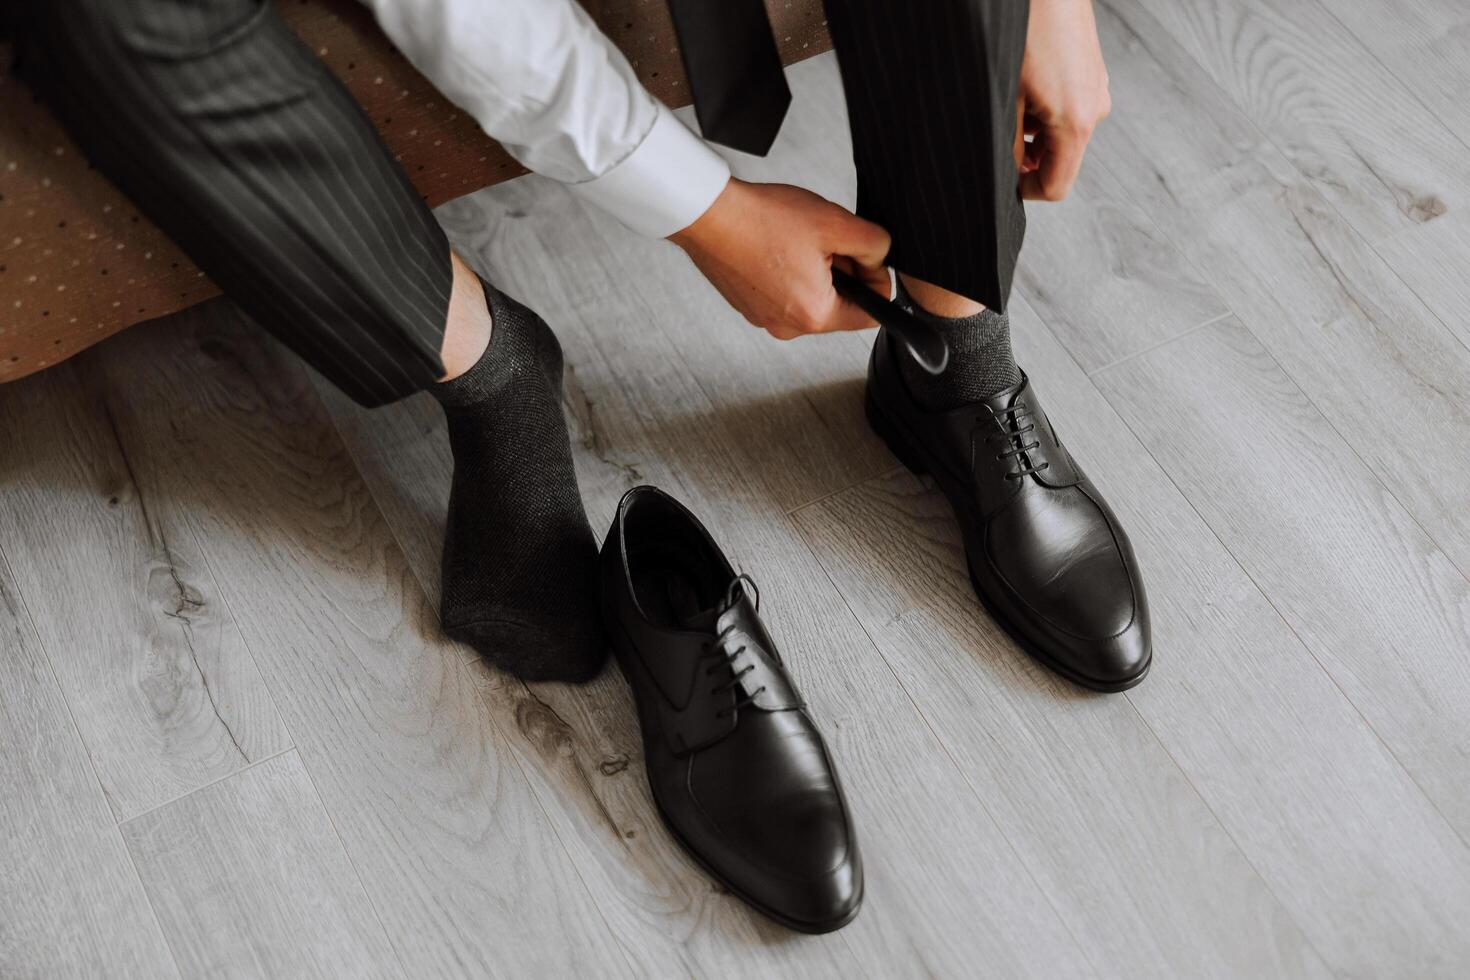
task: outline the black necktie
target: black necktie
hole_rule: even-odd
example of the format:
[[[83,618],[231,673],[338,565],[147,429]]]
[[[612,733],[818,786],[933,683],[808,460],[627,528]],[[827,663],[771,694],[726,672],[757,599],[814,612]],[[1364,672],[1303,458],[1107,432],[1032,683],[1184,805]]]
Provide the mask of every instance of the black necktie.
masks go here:
[[[749,153],[763,156],[774,142],[791,99],[770,23],[762,0],[668,0],[701,131],[706,139]]]

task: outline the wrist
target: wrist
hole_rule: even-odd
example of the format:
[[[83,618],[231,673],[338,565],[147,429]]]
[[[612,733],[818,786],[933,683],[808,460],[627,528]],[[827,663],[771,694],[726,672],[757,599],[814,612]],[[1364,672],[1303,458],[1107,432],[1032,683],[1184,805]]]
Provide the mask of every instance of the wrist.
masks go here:
[[[741,200],[750,186],[732,175],[708,208],[693,222],[684,228],[668,236],[667,240],[687,251],[693,248],[704,248],[725,236],[729,215],[738,212],[741,207]]]

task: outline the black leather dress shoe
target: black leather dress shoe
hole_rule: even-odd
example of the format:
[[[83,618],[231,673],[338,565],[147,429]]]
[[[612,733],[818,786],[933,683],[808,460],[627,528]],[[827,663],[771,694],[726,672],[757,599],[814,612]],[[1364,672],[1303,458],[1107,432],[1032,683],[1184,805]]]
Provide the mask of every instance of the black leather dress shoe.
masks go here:
[[[653,487],[638,487],[622,498],[601,554],[602,601],[608,634],[638,706],[651,792],[664,822],[689,853],[716,879],[755,908],[791,929],[816,933],[838,929],[856,916],[863,893],[862,868],[848,810],[828,753],[757,614],[758,596],[748,576],[737,576],[704,527],[677,501]]]
[[[927,413],[913,399],[894,360],[908,354],[880,328],[870,364],[865,407],[871,425],[912,472],[931,474],[950,502],[959,521],[974,589],[991,614],[1030,655],[1074,682],[1099,691],[1122,691],[1141,681],[1151,664],[1149,617],[1143,585],[1130,544],[1114,513],[1058,440],[1025,374],[1017,386],[990,398],[947,411]]]

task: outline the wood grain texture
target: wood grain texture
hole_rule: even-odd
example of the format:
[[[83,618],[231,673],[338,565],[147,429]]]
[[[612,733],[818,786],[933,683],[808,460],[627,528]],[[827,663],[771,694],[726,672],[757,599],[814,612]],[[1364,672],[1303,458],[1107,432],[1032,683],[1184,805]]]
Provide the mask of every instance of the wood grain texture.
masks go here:
[[[1327,976],[1316,951],[1205,799],[1171,756],[1173,744],[1259,749],[1216,727],[1205,700],[1252,698],[1232,664],[1214,662],[1222,645],[1233,653],[1238,630],[1269,606],[1250,595],[1215,542],[1201,554],[1156,553],[1159,540],[1199,543],[1204,531],[1024,302],[1011,312],[1018,342],[1063,437],[1079,436],[1084,463],[1101,456],[1111,464],[1101,476],[1111,498],[1142,516],[1140,552],[1151,587],[1160,575],[1169,589],[1181,564],[1195,576],[1204,562],[1210,570],[1193,583],[1217,609],[1208,646],[1170,616],[1194,612],[1196,595],[1166,595],[1156,607],[1158,660],[1145,686],[1167,685],[1194,728],[1161,741],[1128,697],[1099,697],[1073,689],[1027,659],[982,611],[969,583],[954,518],[941,493],[904,472],[877,479],[798,512],[798,520],[830,575],[931,726],[964,771],[1104,976]],[[1261,805],[1259,785],[1230,775],[1222,791],[1238,804]],[[1236,720],[1255,735],[1268,719],[1253,706]],[[1295,749],[1297,732],[1267,732],[1268,744]],[[1274,647],[1301,656],[1277,622]],[[1325,680],[1310,662],[1307,682]],[[1194,688],[1196,670],[1209,695]]]
[[[843,976],[859,969],[840,942],[788,935],[727,894],[684,854],[663,826],[648,796],[635,708],[620,673],[611,666],[588,685],[526,684],[495,673],[478,686],[491,714],[504,729],[548,817],[556,827],[639,976],[710,973],[762,977],[777,969],[795,976]],[[318,377],[317,384],[357,464],[424,589],[437,602],[441,584],[439,560],[453,465],[440,408],[426,397],[366,412]],[[575,435],[580,464],[592,453],[617,453],[594,434]],[[649,477],[667,485],[655,464]],[[568,392],[569,405],[583,393]]]
[[[1212,281],[1237,314],[1462,570],[1470,569],[1470,458],[1443,449],[1461,442],[1470,420],[1470,350],[1444,324],[1464,320],[1453,291],[1432,290],[1438,267],[1454,263],[1453,254],[1416,253],[1425,267],[1415,279],[1438,304],[1438,320],[1335,211],[1214,87],[1200,82],[1199,68],[1135,0],[1114,0],[1099,20],[1119,108],[1099,132],[1091,159],[1111,171],[1197,268]],[[1405,458],[1435,459],[1435,479],[1402,479]],[[1411,407],[1414,423],[1408,426],[1388,405]],[[1157,113],[1189,123],[1157,126]],[[1096,267],[1077,271],[1083,279],[1107,274]],[[1435,226],[1416,228],[1414,239]]]
[[[193,977],[403,977],[398,961],[309,777],[295,752],[289,751],[122,825],[124,836],[184,974]]]
[[[608,274],[642,299],[654,314],[643,329],[655,331],[688,368],[696,386],[728,421],[727,430],[744,457],[760,463],[754,470],[776,501],[789,510],[890,468],[892,459],[866,426],[859,399],[852,397],[853,381],[864,377],[872,335],[848,332],[778,343],[732,309],[679,249],[636,235],[594,207],[577,207],[577,222],[548,243],[569,271],[589,262],[607,266]],[[829,56],[809,60],[787,71],[795,98],[780,137],[766,159],[725,151],[735,176],[748,180],[796,184],[850,208],[855,206],[856,177],[840,80]],[[690,110],[679,112],[692,125]]]
[[[166,493],[183,500],[218,580],[392,943],[409,975],[558,975],[590,962],[617,976],[626,964],[482,700],[486,672],[446,639],[300,366],[237,318],[204,311],[119,337],[108,349],[96,381],[126,449],[147,493]]]
[[[1419,801],[1412,792],[1376,797],[1373,806],[1393,809],[1395,830],[1353,856],[1381,899],[1360,926],[1373,931],[1375,947],[1415,966],[1416,975],[1451,975],[1470,960],[1470,938],[1456,924],[1470,908],[1470,850],[1466,846],[1466,788],[1458,762],[1470,752],[1470,668],[1464,659],[1465,639],[1470,636],[1470,584],[1443,556],[1246,329],[1229,319],[1098,375],[1108,396],[1253,580],[1438,809],[1415,814],[1413,834],[1403,829]]]
[[[1005,975],[1068,976],[1091,973],[1090,962],[1020,865],[981,803],[931,735],[759,477],[756,462],[731,435],[734,411],[716,407],[657,325],[681,322],[680,306],[655,306],[605,251],[567,253],[569,240],[587,233],[587,218],[574,198],[548,181],[503,185],[441,213],[461,248],[483,265],[490,278],[540,311],[558,332],[567,355],[566,397],[579,478],[594,526],[600,534],[623,490],[645,480],[665,487],[698,510],[737,565],[756,575],[766,596],[763,610],[835,753],[853,804],[867,867],[868,898],[859,920],[835,936],[816,941],[790,936],[762,921],[731,897],[710,895],[707,880],[675,847],[650,808],[632,704],[615,669],[587,688],[535,684],[532,694],[551,711],[546,736],[526,727],[528,772],[543,780],[544,799],[605,912],[639,964],[659,964],[670,941],[682,944],[682,962],[699,975],[783,972],[961,975],[981,961]],[[431,543],[405,547],[409,554],[429,555],[437,545],[440,524],[421,519],[420,480],[448,488],[447,455],[431,477],[415,465],[408,478],[392,458],[392,447],[417,440],[422,417],[410,410],[372,413],[371,422],[339,399],[331,405],[385,511],[401,535],[432,534]],[[847,390],[855,398],[859,365]],[[436,563],[419,574],[437,578]]]
[[[1124,108],[1100,137],[1097,158],[1118,176],[1199,269],[1206,271],[1252,333],[1377,480],[1355,491],[1355,499],[1383,496],[1376,521],[1428,532],[1451,571],[1470,569],[1470,459],[1444,448],[1461,443],[1470,423],[1470,352],[1402,283],[1353,229],[1267,144],[1251,140],[1252,126],[1197,78],[1198,70],[1145,11],[1119,0],[1101,22],[1107,44],[1116,45],[1114,86],[1126,107],[1147,91],[1164,94],[1167,115],[1211,121],[1190,134],[1159,127],[1140,109]],[[1348,645],[1386,671],[1401,669],[1396,682],[1455,703],[1462,673],[1455,667],[1445,679],[1430,664],[1458,659],[1468,634],[1445,610],[1436,594],[1382,587],[1352,610],[1360,629]],[[1467,834],[1465,782],[1436,771],[1438,761],[1461,752],[1464,703],[1454,704],[1449,715],[1393,714],[1381,727],[1373,681],[1360,691],[1349,677],[1337,678],[1462,834]],[[1336,566],[1338,549],[1350,553],[1363,538],[1329,538],[1306,556],[1333,565],[1332,574],[1353,574]],[[1381,657],[1384,649],[1407,649],[1434,637],[1423,653],[1401,661]],[[1394,643],[1370,655],[1361,645],[1371,636]],[[1383,602],[1390,595],[1410,603],[1406,608]],[[1364,618],[1377,624],[1361,633]]]
[[[1145,350],[1229,312],[1225,301],[1187,261],[1105,169],[1096,166],[1083,169],[1068,201],[1028,208],[1026,241],[1017,268],[1016,288],[1067,341],[1068,347],[1085,370],[1091,371]]]
[[[1032,665],[980,614],[963,575],[953,524],[936,492],[898,470],[859,416],[865,335],[776,345],[723,309],[672,248],[637,242],[546,180],[513,181],[440,210],[453,238],[492,279],[545,314],[567,348],[567,408],[580,483],[598,533],[624,488],[653,481],[690,503],[765,594],[763,611],[837,756],[868,864],[868,903],[852,926],[827,938],[786,934],[716,888],[671,841],[648,800],[632,703],[615,667],[584,687],[517,684],[441,638],[433,614],[450,463],[438,408],[424,396],[370,414],[308,381],[299,365],[217,306],[129,333],[64,368],[0,391],[0,926],[0,976],[170,976],[218,971],[308,973],[375,912],[382,930],[351,964],[408,975],[1456,977],[1465,974],[1470,888],[1464,736],[1470,716],[1470,468],[1464,265],[1470,241],[1458,211],[1416,222],[1396,190],[1456,185],[1438,135],[1418,160],[1402,147],[1384,185],[1361,178],[1390,153],[1351,106],[1377,112],[1404,92],[1378,65],[1349,78],[1347,53],[1371,49],[1396,74],[1387,14],[1304,0],[1232,0],[1210,21],[1203,1],[1108,0],[1098,6],[1116,109],[1097,134],[1074,202],[1035,208],[1014,318],[1016,347],[1059,430],[1129,528],[1149,586],[1158,658],[1146,683],[1122,696],[1082,695]],[[142,752],[131,678],[72,676],[54,637],[149,636],[182,666],[173,595],[204,599],[205,676],[250,657],[298,747],[127,822],[146,893],[97,782],[111,771],[142,800],[207,780],[221,734],[183,683],[165,754]],[[741,174],[797,182],[850,202],[852,173],[831,57],[795,69],[796,113],[769,161],[734,160]],[[1458,27],[1450,0],[1426,0],[1401,17],[1404,39]],[[159,563],[161,537],[184,585],[170,593]],[[100,596],[98,624],[67,589]]]
[[[1413,910],[1418,903],[1448,901],[1464,887],[1451,871],[1425,889],[1423,868],[1443,859],[1456,866],[1462,859],[1437,813],[1374,731],[1193,506],[1193,499],[1155,459],[1161,440],[1134,434],[1093,385],[1064,357],[1052,334],[1021,304],[1017,313],[1017,350],[1042,380],[1047,409],[1069,447],[1115,507],[1132,540],[1145,577],[1153,618],[1156,661],[1147,681],[1126,696],[1289,914],[1290,931],[1281,920],[1265,919],[1252,941],[1268,942],[1299,929],[1337,975],[1395,975],[1416,957],[1440,969],[1454,962],[1440,957],[1437,910],[1424,923]],[[1208,433],[1223,423],[1202,399],[1205,411],[1193,421]],[[1134,388],[1136,402],[1151,405],[1152,384]],[[1199,358],[1197,371],[1208,374],[1212,363]],[[1169,350],[1189,344],[1187,337],[1165,346]],[[1150,408],[1160,416],[1170,412],[1166,405]]]
[[[1470,210],[1444,216],[1432,224],[1407,231],[1377,244],[1375,251],[1443,326],[1463,345],[1470,349],[1470,317],[1465,314],[1470,308],[1470,278],[1463,273],[1470,267]]]
[[[291,743],[253,661],[201,555],[176,497],[143,493],[134,463],[120,444],[106,404],[89,395],[72,364],[53,372],[0,390],[0,539],[28,593],[28,604],[80,726],[87,748],[118,819],[127,819],[289,747]]]
[[[162,978],[179,975],[115,824],[3,554],[0,549],[0,788],[0,948],[0,976],[11,978],[88,977]]]
[[[1463,166],[1467,146],[1316,0],[1138,0],[1186,49],[1198,65],[1362,236],[1372,242],[1470,203],[1470,169]],[[1136,0],[1107,0],[1110,8],[1129,8]]]
[[[1465,98],[1470,72],[1464,53],[1470,48],[1470,9],[1458,0],[1415,0],[1411,3],[1346,2],[1330,0],[1321,4],[1352,33],[1364,50],[1371,52],[1436,119],[1457,136],[1462,144],[1470,144],[1470,101]]]
[[[1296,976],[1314,959],[1294,927],[1280,947],[1274,934],[1285,915],[1269,891],[1125,699],[1094,699],[1073,693],[1028,664],[981,611],[965,575],[953,518],[943,498],[905,473],[872,480],[798,514],[821,561],[950,754],[963,770],[1103,975]],[[1048,765],[1039,772],[1031,763],[1044,756]],[[1128,867],[1126,884],[1117,874]]]
[[[1437,303],[1442,316],[1437,319],[1332,208],[1217,90],[1198,79],[1199,68],[1135,0],[1114,0],[1099,21],[1113,66],[1113,89],[1121,107],[1098,134],[1092,159],[1118,176],[1137,203],[1228,299],[1231,307],[1365,460],[1462,569],[1470,569],[1470,458],[1443,449],[1461,441],[1470,419],[1470,352],[1444,325],[1463,321],[1455,287],[1435,287],[1455,253],[1437,254],[1431,245],[1416,258],[1424,267],[1412,279]],[[1401,479],[1405,457],[1434,458],[1436,479]],[[1436,221],[1407,236],[1399,266],[1407,267],[1420,234],[1432,234],[1453,247],[1452,232],[1435,231]],[[1412,407],[1415,423],[1406,426],[1388,406]],[[1172,119],[1195,120],[1187,125],[1157,126],[1158,111]],[[1082,279],[1105,275],[1103,268],[1078,269]]]

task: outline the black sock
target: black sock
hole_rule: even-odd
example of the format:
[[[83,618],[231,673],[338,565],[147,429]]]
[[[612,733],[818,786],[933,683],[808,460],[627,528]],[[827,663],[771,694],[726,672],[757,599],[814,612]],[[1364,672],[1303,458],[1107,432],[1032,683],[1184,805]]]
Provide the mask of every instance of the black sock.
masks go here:
[[[597,604],[596,544],[579,495],[561,403],[562,354],[558,341],[542,319],[526,307],[484,283],[493,319],[491,342],[478,362],[462,375],[429,389],[444,407],[455,464],[444,547],[441,616],[445,631],[509,672],[529,680],[584,680],[596,674],[606,657]]]
[[[1021,376],[1012,351],[1008,316],[986,309],[968,317],[948,318],[933,315],[918,305],[899,280],[896,300],[899,304],[940,329],[951,348],[947,369],[938,376],[927,373],[909,356],[899,357],[900,373],[916,400],[926,411],[943,411],[986,398],[1019,384]]]

